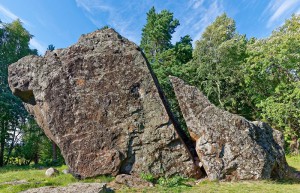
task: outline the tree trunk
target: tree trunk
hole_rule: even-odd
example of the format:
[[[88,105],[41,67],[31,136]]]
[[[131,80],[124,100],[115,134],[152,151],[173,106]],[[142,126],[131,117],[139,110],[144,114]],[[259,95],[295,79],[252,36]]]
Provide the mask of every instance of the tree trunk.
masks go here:
[[[57,160],[57,146],[52,140],[52,158],[53,160],[51,161],[56,162]]]
[[[3,144],[1,139],[0,150],[0,167],[4,166],[4,142]]]
[[[12,151],[14,147],[15,143],[16,132],[17,126],[14,125],[14,129],[13,133],[12,140],[8,149],[8,153],[4,164],[6,164],[4,165],[8,164]]]
[[[0,167],[4,166],[4,156],[5,140],[5,125],[3,121],[1,125],[0,140]]]
[[[34,161],[33,159],[35,165],[37,165],[39,162],[39,157],[38,153],[35,153],[34,157]]]

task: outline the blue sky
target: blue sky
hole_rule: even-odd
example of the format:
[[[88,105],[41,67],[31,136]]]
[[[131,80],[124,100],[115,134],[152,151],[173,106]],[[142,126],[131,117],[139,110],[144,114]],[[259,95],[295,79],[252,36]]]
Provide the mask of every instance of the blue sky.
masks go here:
[[[0,19],[4,22],[10,22],[15,19],[20,18],[26,28],[34,37],[31,41],[31,47],[38,49],[40,54],[44,54],[46,49],[49,44],[53,44],[57,48],[64,48],[76,43],[80,35],[91,32],[105,25],[108,25],[114,28],[122,35],[138,44],[139,44],[141,36],[141,30],[146,22],[146,14],[153,5],[159,11],[166,9],[174,13],[174,17],[179,19],[181,25],[177,28],[172,40],[174,42],[178,41],[181,37],[187,34],[191,35],[194,41],[199,39],[204,29],[219,15],[225,12],[236,21],[237,29],[239,33],[248,35],[246,37],[255,37],[260,38],[267,37],[275,29],[294,13],[300,14],[300,0],[151,0],[56,0],[0,0]]]

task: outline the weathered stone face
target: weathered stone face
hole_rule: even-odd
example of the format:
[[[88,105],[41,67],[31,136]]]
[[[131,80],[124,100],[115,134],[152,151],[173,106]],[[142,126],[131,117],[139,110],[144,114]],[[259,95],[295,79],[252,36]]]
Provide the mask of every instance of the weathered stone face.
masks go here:
[[[45,57],[28,56],[9,66],[9,83],[13,92],[23,100],[28,111],[35,116],[38,123],[45,132],[59,147],[72,172],[80,177],[90,177],[102,174],[116,175],[120,173],[151,173],[157,176],[168,176],[178,174],[186,176],[195,176],[197,172],[188,152],[176,133],[173,125],[170,121],[148,68],[146,60],[137,46],[121,36],[112,29],[105,29],[82,36],[76,44],[65,49],[61,49],[46,53]]]
[[[285,159],[285,155],[283,147],[283,137],[281,132],[273,129],[266,124],[261,122],[251,122],[242,117],[220,109],[210,103],[208,99],[195,87],[186,85],[183,81],[175,77],[170,77],[177,98],[182,112],[187,124],[189,131],[193,135],[196,142],[196,151],[210,180],[221,179],[234,179],[238,180],[255,179],[282,178],[288,173],[288,166]]]

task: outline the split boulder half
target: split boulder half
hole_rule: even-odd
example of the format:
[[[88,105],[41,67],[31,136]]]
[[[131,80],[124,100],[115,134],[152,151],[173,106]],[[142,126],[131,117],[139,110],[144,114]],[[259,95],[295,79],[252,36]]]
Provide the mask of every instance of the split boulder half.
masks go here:
[[[265,123],[261,122],[251,122],[242,117],[220,109],[214,105],[210,103],[208,99],[195,87],[187,85],[181,79],[174,77],[170,77],[177,99],[191,135],[196,142],[196,150],[200,160],[207,174],[209,179],[214,180],[224,179],[233,180],[246,180],[267,179],[271,178],[278,179],[282,178],[288,175],[289,169],[285,157],[283,146],[283,137],[282,133],[272,128]]]
[[[116,175],[122,173],[129,174],[152,173],[155,177],[164,176],[181,175],[191,177],[199,176],[199,171],[195,167],[190,152],[178,135],[164,105],[157,82],[145,58],[139,48],[133,43],[124,38],[112,29],[105,29],[82,35],[77,43],[65,49],[59,49],[46,52],[45,56],[28,56],[9,66],[9,85],[14,94],[22,99],[27,109],[35,118],[48,137],[58,145],[72,174],[80,178],[91,177],[99,175]]]

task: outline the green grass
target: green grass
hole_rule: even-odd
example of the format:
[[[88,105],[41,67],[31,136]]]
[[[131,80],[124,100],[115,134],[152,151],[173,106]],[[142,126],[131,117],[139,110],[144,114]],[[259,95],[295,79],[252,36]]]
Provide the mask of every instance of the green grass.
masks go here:
[[[145,189],[131,189],[127,188],[117,191],[122,193],[133,192],[145,192],[153,193],[166,192],[175,193],[179,192],[208,193],[280,193],[293,193],[300,192],[300,184],[299,180],[268,181],[253,181],[231,182],[219,182],[203,181],[196,185],[192,186],[187,183],[192,180],[175,180],[170,179],[165,183],[158,184],[154,187]],[[38,167],[28,166],[16,167],[18,166],[9,166],[0,168],[0,193],[14,193],[33,188],[45,186],[65,186],[79,181],[69,174],[62,174],[62,170],[66,169],[66,166],[56,167],[60,172],[60,174],[54,177],[45,177],[45,169],[39,169]],[[287,156],[287,161],[294,170],[300,171],[300,156]],[[103,176],[100,177],[82,180],[84,182],[109,182],[114,178]],[[20,184],[14,185],[2,184],[5,182],[19,181],[21,180],[26,180],[28,184]],[[172,187],[169,186],[173,183]]]
[[[256,181],[234,182],[215,182],[205,181],[197,185],[189,187],[190,186],[183,186],[168,188],[160,186],[156,186],[155,188],[151,188],[140,190],[142,189],[125,189],[117,192],[139,192],[156,193],[160,192],[177,193],[189,193],[187,192],[194,193],[295,193],[300,192],[300,184],[290,183],[284,183],[269,181]]]
[[[300,171],[300,156],[288,156],[290,155],[286,156],[287,161],[289,165],[289,166],[298,171]]]
[[[59,175],[52,177],[46,177],[45,174],[46,168],[42,169],[38,169],[37,167],[23,166],[9,166],[0,168],[0,193],[15,193],[32,188],[47,186],[63,186],[80,181],[76,179],[70,174],[63,174],[61,170],[67,169],[67,166],[55,167],[56,169],[60,171]],[[113,179],[109,177],[101,176],[96,178],[91,179],[81,180],[84,182],[107,182]],[[29,183],[24,184],[20,184],[14,185],[2,184],[5,182],[21,181],[19,180],[25,180]]]

